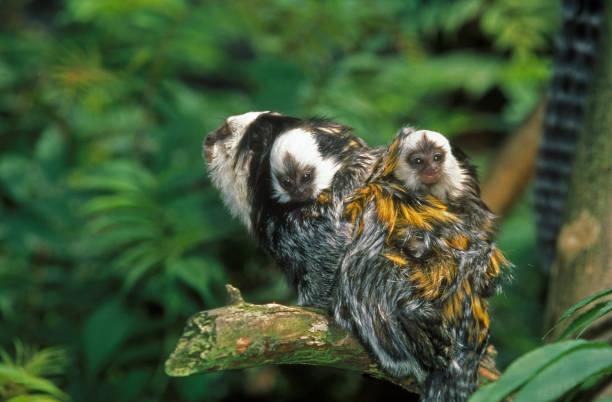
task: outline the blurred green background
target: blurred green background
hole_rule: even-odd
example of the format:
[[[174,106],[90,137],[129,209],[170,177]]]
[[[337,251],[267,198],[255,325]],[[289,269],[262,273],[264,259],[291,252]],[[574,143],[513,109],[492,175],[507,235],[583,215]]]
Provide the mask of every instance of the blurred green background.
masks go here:
[[[270,367],[173,379],[163,374],[163,364],[191,314],[225,304],[224,283],[239,286],[247,301],[295,303],[295,295],[270,261],[260,253],[236,221],[232,220],[209,182],[201,155],[201,143],[206,133],[221,125],[227,116],[254,110],[272,110],[303,117],[321,114],[351,126],[372,145],[387,143],[404,123],[439,131],[464,144],[484,173],[501,141],[525,119],[541,98],[550,77],[552,47],[559,20],[557,2],[549,0],[364,1],[348,0],[313,1],[63,0],[5,0],[0,3],[0,367],[0,399],[100,401],[293,400],[309,397],[333,401],[407,397],[399,388],[352,373],[315,367]],[[503,222],[499,243],[517,267],[503,294],[493,300],[492,341],[500,352],[499,367],[540,343],[545,278],[541,273],[535,249],[533,220],[528,192]]]

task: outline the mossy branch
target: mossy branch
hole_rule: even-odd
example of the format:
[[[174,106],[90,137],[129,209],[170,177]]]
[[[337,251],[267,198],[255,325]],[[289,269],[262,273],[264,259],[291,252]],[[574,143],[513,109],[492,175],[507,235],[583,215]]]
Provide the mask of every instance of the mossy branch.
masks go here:
[[[371,358],[358,340],[336,324],[323,310],[302,307],[286,306],[274,303],[259,305],[244,302],[239,290],[226,284],[231,304],[221,308],[199,312],[190,318],[174,351],[165,363],[165,371],[170,376],[183,376],[232,369],[239,369],[272,364],[300,364],[326,366],[362,372],[391,382],[413,392],[419,391],[413,378],[398,379],[385,374]],[[480,368],[481,382],[486,383],[496,380],[500,374],[494,364],[495,350],[490,346]]]

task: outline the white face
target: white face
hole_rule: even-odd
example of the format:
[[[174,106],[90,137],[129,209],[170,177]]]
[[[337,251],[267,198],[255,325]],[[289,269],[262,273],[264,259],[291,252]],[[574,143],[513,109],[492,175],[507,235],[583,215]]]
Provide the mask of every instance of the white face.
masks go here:
[[[231,116],[226,119],[227,128],[229,132],[226,137],[221,138],[210,144],[205,141],[204,153],[206,156],[209,172],[214,183],[222,192],[224,201],[235,216],[239,217],[249,230],[251,229],[250,213],[251,209],[248,199],[248,190],[247,185],[250,154],[234,165],[234,158],[239,143],[251,123],[257,119],[260,115],[268,112],[250,112],[241,115]],[[215,135],[216,131],[208,135]]]
[[[460,194],[467,175],[460,166],[458,162],[452,153],[450,144],[447,138],[441,134],[437,132],[426,130],[419,130],[408,135],[403,143],[398,163],[393,175],[403,182],[405,187],[411,189],[422,189],[424,187],[414,169],[408,163],[406,159],[407,155],[414,151],[422,141],[428,141],[432,143],[437,147],[443,149],[446,155],[444,162],[441,176],[437,183],[427,187],[430,194],[439,199],[445,201]]]
[[[282,203],[286,203],[292,200],[291,196],[280,183],[277,176],[282,175],[287,175],[285,162],[287,158],[291,158],[297,163],[298,167],[314,167],[312,186],[312,193],[311,198],[315,198],[325,189],[330,187],[333,178],[340,165],[332,158],[323,158],[319,152],[317,143],[312,133],[300,128],[296,128],[288,131],[280,135],[275,141],[271,151],[270,162],[273,191],[273,197]]]

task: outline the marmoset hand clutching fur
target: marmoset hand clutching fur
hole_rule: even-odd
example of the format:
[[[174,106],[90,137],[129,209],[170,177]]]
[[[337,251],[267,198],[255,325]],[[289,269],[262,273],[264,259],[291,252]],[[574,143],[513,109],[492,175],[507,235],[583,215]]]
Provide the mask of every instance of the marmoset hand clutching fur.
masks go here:
[[[254,235],[259,244],[274,259],[298,293],[298,304],[326,308],[341,326],[355,334],[371,352],[384,370],[396,377],[415,376],[421,387],[421,398],[425,401],[465,401],[476,387],[478,364],[487,344],[489,320],[485,298],[496,290],[500,268],[507,263],[493,242],[493,216],[478,197],[478,185],[473,168],[460,153],[458,157],[444,146],[432,153],[439,137],[417,138],[411,129],[401,130],[389,147],[371,149],[345,126],[326,120],[315,119],[305,120],[267,112],[253,112],[228,118],[223,126],[208,135],[204,145],[204,153],[213,182],[221,191],[226,204]],[[429,164],[425,173],[406,166],[415,152],[423,152]],[[295,148],[282,139],[296,137],[304,146]],[[458,167],[459,177],[446,168],[449,161]],[[311,180],[303,180],[304,172],[310,173]]]

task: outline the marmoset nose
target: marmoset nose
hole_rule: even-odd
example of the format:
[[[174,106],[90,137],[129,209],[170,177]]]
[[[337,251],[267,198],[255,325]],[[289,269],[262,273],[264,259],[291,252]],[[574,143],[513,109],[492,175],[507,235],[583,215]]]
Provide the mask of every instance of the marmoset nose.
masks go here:
[[[307,200],[310,196],[310,192],[308,190],[304,189],[296,189],[293,194],[293,196],[292,198],[297,201],[303,201]]]
[[[216,130],[211,132],[205,137],[204,144],[204,155],[207,162],[211,162],[213,155],[213,147],[216,142],[225,138],[231,134],[231,132],[228,125],[226,121],[221,127]]]
[[[230,134],[230,131],[227,123],[224,123],[221,127],[214,131],[208,134],[205,139],[204,144],[207,148],[213,145],[217,141],[226,137]]]

